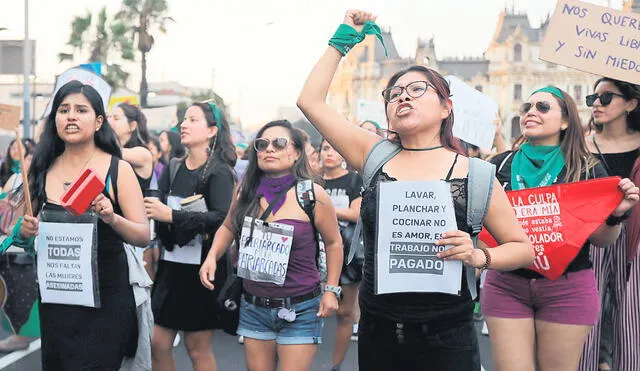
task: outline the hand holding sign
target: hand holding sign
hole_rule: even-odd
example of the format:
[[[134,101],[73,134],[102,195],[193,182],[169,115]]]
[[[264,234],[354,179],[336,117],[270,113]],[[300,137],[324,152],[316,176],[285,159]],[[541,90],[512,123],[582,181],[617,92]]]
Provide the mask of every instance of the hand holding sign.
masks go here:
[[[630,179],[626,178],[621,180],[618,186],[619,190],[624,194],[624,198],[612,213],[613,216],[622,216],[634,207],[638,202],[640,198],[639,194],[640,190]]]
[[[486,258],[484,254],[481,250],[474,247],[473,242],[469,234],[462,231],[456,230],[443,233],[440,240],[436,240],[435,244],[439,246],[445,246],[449,245],[453,247],[437,254],[436,256],[445,260],[461,260],[465,265],[477,268],[480,268],[484,266],[486,262]]]
[[[37,218],[33,216],[28,215],[24,215],[23,222],[22,220],[20,234],[24,239],[28,239],[34,237],[38,235],[39,226],[39,222]]]

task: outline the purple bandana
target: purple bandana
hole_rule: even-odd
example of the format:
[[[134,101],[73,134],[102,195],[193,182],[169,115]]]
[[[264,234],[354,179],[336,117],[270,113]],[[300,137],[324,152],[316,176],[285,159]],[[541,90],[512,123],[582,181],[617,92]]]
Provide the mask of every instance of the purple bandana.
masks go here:
[[[288,174],[279,178],[272,178],[265,175],[261,177],[257,192],[258,197],[265,197],[265,198],[269,204],[283,191],[290,188],[295,183],[296,179],[292,174]],[[284,203],[286,199],[286,194],[273,206],[272,213],[275,214]]]

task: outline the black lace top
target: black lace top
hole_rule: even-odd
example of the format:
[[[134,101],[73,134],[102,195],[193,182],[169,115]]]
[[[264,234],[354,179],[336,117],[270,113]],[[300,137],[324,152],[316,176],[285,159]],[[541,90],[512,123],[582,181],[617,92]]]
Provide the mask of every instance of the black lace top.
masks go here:
[[[438,293],[402,293],[375,295],[375,280],[374,264],[375,256],[375,247],[378,221],[377,216],[377,204],[378,185],[380,182],[397,181],[381,170],[376,175],[368,188],[364,189],[361,210],[361,216],[363,224],[363,234],[365,249],[365,258],[363,279],[360,289],[360,302],[363,309],[373,314],[383,316],[395,321],[406,323],[436,320],[450,322],[465,320],[472,315],[473,305],[463,269],[460,295],[453,295]],[[472,232],[466,221],[467,203],[467,178],[453,179],[444,179],[450,184],[458,229],[467,232]]]

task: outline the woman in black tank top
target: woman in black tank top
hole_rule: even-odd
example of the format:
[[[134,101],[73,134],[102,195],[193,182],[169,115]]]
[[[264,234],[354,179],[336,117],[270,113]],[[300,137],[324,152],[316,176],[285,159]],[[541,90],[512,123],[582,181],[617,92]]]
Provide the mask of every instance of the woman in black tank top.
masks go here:
[[[640,306],[640,258],[637,253],[638,247],[637,231],[640,230],[640,210],[636,205],[631,219],[622,222],[623,231],[615,244],[606,249],[592,248],[591,253],[599,291],[603,305],[600,323],[595,326],[587,341],[580,370],[595,370],[600,363],[601,369],[628,370],[640,369],[640,342],[635,334],[640,333],[640,316],[637,311]],[[623,178],[634,177],[632,170],[640,153],[640,85],[607,78],[600,78],[594,85],[594,94],[586,97],[587,105],[592,107],[592,117],[589,123],[592,134],[587,137],[587,144],[591,153],[604,165],[609,175]]]
[[[112,113],[109,117],[109,123],[112,127],[116,135],[121,146],[122,155],[122,159],[130,164],[133,168],[141,188],[143,192],[149,189],[153,170],[153,161],[151,153],[147,147],[149,140],[146,117],[139,107],[124,103],[122,103],[113,108]]]
[[[432,283],[437,279],[428,270],[429,264],[448,264],[439,259],[462,261],[470,269],[474,268],[507,270],[530,264],[534,260],[533,251],[524,232],[518,223],[504,192],[495,181],[484,223],[488,230],[498,238],[500,246],[490,251],[474,248],[466,218],[467,190],[476,184],[468,184],[469,159],[458,155],[462,152],[459,141],[452,135],[453,120],[451,94],[448,83],[438,72],[422,66],[413,66],[392,76],[382,93],[389,127],[396,132],[397,144],[381,143],[397,151],[375,175],[363,195],[361,213],[365,251],[364,272],[360,295],[361,314],[358,349],[359,365],[361,370],[481,370],[480,357],[472,318],[473,306],[470,290],[465,278],[454,275],[445,284],[461,282],[458,294],[431,292],[416,293],[402,288],[422,281]],[[378,136],[348,122],[325,102],[329,87],[341,59],[360,39],[355,37],[351,42],[345,43],[344,35],[365,32],[379,35],[379,30],[368,22],[376,19],[369,12],[349,10],[325,53],[310,74],[298,100],[298,106],[329,143],[359,172],[364,174],[365,160],[380,140]],[[428,242],[436,246],[451,245],[425,262],[420,254],[395,255],[384,262],[378,259],[381,254],[390,254],[398,244],[382,244],[378,242],[383,236],[381,218],[388,218],[388,226],[393,225],[389,215],[381,215],[382,200],[407,198],[406,191],[396,194],[384,193],[388,186],[409,189],[411,182],[406,181],[436,181],[424,187],[448,186],[454,206],[446,216],[456,220],[457,228],[436,236],[423,238],[409,237],[409,248]],[[377,287],[380,282],[395,284],[393,293],[380,293]],[[410,236],[424,234],[425,227],[411,227]],[[408,280],[403,269],[408,269],[414,279]],[[434,217],[423,222],[433,225]],[[390,269],[394,263],[398,269]]]
[[[149,231],[142,198],[132,169],[126,162],[120,161],[120,152],[114,132],[105,120],[106,115],[100,94],[91,86],[74,81],[62,86],[53,99],[52,112],[48,119],[29,171],[30,190],[35,217],[25,215],[19,236],[26,241],[40,232],[43,240],[47,231],[38,227],[44,226],[45,215],[57,215],[58,220],[63,219],[62,225],[88,218],[93,221],[98,217],[95,239],[98,245],[95,259],[92,263],[97,276],[93,276],[94,289],[98,289],[99,305],[86,307],[76,301],[63,301],[56,304],[44,299],[41,285],[40,313],[42,338],[42,370],[84,370],[88,369],[119,370],[125,357],[132,357],[136,352],[138,336],[135,301],[130,283],[127,259],[122,242],[143,246],[149,243]],[[92,168],[105,183],[105,189],[93,201],[89,210],[80,217],[70,216],[59,203],[66,189],[87,168]],[[60,238],[76,238],[67,224],[65,233]],[[39,282],[46,282],[50,277],[39,273]],[[70,263],[69,273],[73,274],[73,260],[65,260]],[[40,244],[42,250],[49,249],[47,245]],[[44,254],[37,258],[46,259]],[[57,275],[58,280],[66,279]],[[44,219],[42,225],[38,218]],[[117,192],[124,189],[128,192]]]

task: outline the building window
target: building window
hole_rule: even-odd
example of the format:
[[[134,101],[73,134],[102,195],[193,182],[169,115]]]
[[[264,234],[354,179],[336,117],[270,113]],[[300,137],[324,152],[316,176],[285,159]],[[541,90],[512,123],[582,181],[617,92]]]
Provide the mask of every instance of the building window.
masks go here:
[[[583,100],[582,87],[581,85],[574,85],[574,97],[578,105],[581,105]]]
[[[515,62],[521,62],[522,60],[522,48],[521,44],[516,44],[513,49],[513,58]]]
[[[522,85],[520,84],[515,84],[514,87],[514,95],[513,93],[514,100],[521,100],[522,98]]]
[[[511,137],[513,138],[517,138],[521,135],[520,124],[520,116],[516,116],[512,118],[511,123]]]
[[[481,85],[476,85],[475,88],[477,91],[482,92],[483,92],[483,86]]]

